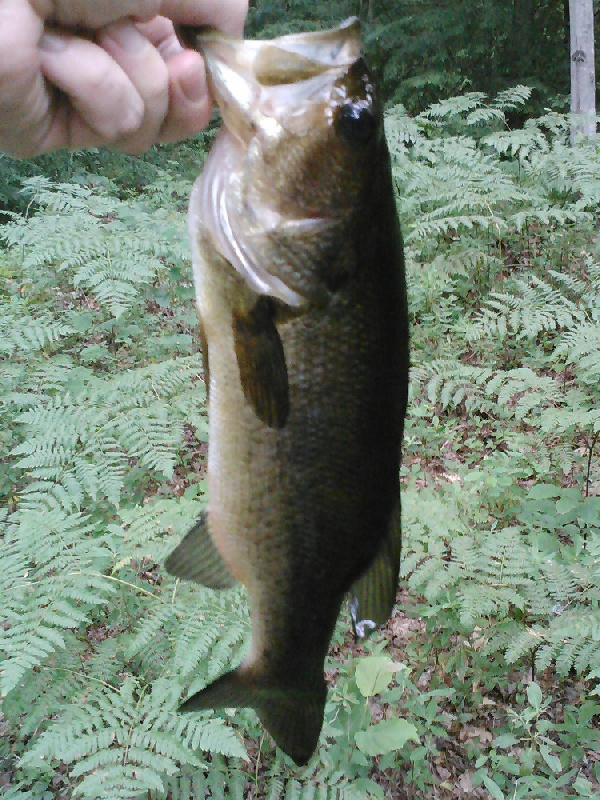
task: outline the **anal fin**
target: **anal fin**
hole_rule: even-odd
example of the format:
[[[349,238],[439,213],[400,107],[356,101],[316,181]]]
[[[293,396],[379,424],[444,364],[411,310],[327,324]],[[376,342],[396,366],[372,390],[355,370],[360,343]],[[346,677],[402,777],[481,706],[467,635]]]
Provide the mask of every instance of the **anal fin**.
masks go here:
[[[363,575],[354,584],[349,591],[350,607],[354,629],[357,636],[363,637],[371,630],[387,622],[395,602],[398,584],[401,549],[401,529],[399,509],[392,516],[387,533],[373,561]]]
[[[170,574],[181,579],[193,581],[213,589],[223,589],[232,588],[238,584],[225,564],[210,535],[207,522],[207,515],[204,511],[197,522],[166,560],[165,567]]]
[[[234,310],[233,319],[234,344],[241,384],[245,398],[252,407],[259,419],[271,428],[280,428],[285,425],[289,411],[289,391],[287,370],[283,346],[274,320],[275,310],[273,299],[261,295],[250,312],[244,314]]]

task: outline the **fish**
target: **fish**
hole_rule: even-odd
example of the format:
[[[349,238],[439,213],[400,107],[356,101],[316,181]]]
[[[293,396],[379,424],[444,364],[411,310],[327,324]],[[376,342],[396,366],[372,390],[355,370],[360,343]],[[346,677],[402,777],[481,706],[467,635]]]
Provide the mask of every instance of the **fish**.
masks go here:
[[[279,747],[301,767],[315,752],[322,729],[327,692],[324,663],[336,621],[347,596],[358,634],[387,621],[396,598],[401,544],[399,468],[408,383],[409,341],[403,250],[379,94],[362,54],[359,21],[353,17],[333,29],[262,40],[235,39],[215,29],[186,30],[184,38],[204,55],[210,91],[220,110],[222,126],[192,191],[188,215],[196,298],[208,391],[209,440],[207,473],[208,505],[200,518],[168,558],[165,567],[174,576],[220,590],[243,584],[247,589],[252,631],[249,650],[241,664],[186,700],[179,710],[187,712],[226,707],[251,707]]]

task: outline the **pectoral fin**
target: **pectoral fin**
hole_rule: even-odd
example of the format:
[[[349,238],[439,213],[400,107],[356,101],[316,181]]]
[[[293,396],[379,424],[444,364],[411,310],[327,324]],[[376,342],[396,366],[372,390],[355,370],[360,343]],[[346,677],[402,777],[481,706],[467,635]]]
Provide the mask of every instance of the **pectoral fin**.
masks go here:
[[[198,521],[166,560],[165,567],[170,574],[181,579],[193,581],[214,589],[223,589],[232,588],[238,584],[225,564],[212,539],[208,529],[206,512],[203,512]]]
[[[289,411],[289,394],[287,370],[283,345],[274,321],[275,311],[273,299],[261,295],[250,312],[233,311],[233,325],[234,343],[241,384],[246,400],[252,407],[260,420],[273,429],[285,426]]]
[[[388,532],[374,560],[364,574],[355,582],[349,593],[351,614],[356,635],[362,637],[369,631],[388,620],[394,605],[397,590],[401,549],[401,531],[400,514],[393,513]]]

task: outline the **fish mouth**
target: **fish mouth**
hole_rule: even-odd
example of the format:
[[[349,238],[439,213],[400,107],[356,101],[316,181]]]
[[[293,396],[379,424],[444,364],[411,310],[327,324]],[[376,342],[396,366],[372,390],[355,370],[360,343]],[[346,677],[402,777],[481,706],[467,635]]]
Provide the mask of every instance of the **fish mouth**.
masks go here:
[[[310,108],[322,107],[328,100],[332,85],[361,57],[360,24],[358,18],[352,17],[330,30],[282,36],[271,40],[247,40],[237,39],[213,28],[200,29],[187,38],[204,56],[210,90],[220,110],[225,125],[242,143],[247,144],[255,131],[260,128],[272,133],[272,119],[290,133],[301,134],[310,129],[315,117]]]

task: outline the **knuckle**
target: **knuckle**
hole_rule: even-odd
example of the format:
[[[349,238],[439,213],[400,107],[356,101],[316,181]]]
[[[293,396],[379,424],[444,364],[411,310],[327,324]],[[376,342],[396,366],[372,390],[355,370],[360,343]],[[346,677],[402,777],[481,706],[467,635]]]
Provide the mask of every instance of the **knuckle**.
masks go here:
[[[154,67],[152,74],[147,81],[143,94],[146,104],[159,112],[165,113],[168,105],[169,95],[169,75],[167,66],[162,59]]]
[[[90,98],[103,97],[102,109],[104,111],[92,125],[110,142],[115,141],[138,130],[144,119],[144,105],[139,95],[135,89],[129,82],[122,79],[109,67],[92,77],[87,88]]]

